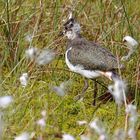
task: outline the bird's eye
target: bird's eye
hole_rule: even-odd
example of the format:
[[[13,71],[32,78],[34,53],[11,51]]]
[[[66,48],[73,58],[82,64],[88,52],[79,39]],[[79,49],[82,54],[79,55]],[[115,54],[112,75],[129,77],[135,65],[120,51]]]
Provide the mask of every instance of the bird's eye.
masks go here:
[[[68,27],[65,27],[65,30],[68,30]]]
[[[72,22],[74,22],[74,19],[72,18],[69,20]]]
[[[73,23],[72,24],[71,22],[70,27],[73,27]]]

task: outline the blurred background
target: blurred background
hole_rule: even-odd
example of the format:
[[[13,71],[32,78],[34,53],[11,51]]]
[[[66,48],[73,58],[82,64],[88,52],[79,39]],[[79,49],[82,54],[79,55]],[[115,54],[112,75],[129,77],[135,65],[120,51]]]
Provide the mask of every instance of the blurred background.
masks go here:
[[[88,89],[84,99],[82,102],[77,102],[73,99],[82,89],[85,80],[79,75],[70,72],[65,63],[66,38],[58,36],[63,27],[63,26],[69,15],[69,11],[72,11],[73,15],[80,24],[81,25],[82,35],[89,40],[94,41],[109,49],[119,60],[128,53],[128,49],[123,42],[123,37],[129,35],[139,42],[140,34],[140,7],[139,9],[140,1],[138,0],[76,0],[78,1],[70,0],[0,0],[0,44],[1,76],[0,80],[1,84],[0,93],[1,96],[8,95],[13,95],[14,101],[4,112],[5,126],[3,132],[3,139],[9,140],[21,133],[27,131],[34,134],[33,137],[35,139],[40,136],[49,139],[61,139],[63,132],[73,134],[78,139],[80,134],[89,132],[84,126],[80,127],[76,125],[76,120],[85,120],[89,122],[95,117],[100,118],[103,122],[108,133],[112,134],[115,129],[124,127],[125,109],[126,108],[122,107],[118,116],[116,116],[116,106],[111,96],[106,93],[106,89],[98,83],[95,89],[95,83],[89,80],[90,87]],[[125,68],[124,70],[119,71],[119,73],[126,82],[128,87],[127,93],[128,103],[132,102],[139,107],[140,103],[140,51],[139,46],[130,60],[119,62],[124,64]],[[55,51],[55,59],[46,65],[37,65],[32,61],[26,59],[25,52],[27,49],[33,47],[41,49],[47,48]],[[55,86],[59,86],[63,81],[72,81],[66,95],[62,97],[57,95],[50,87]],[[47,115],[46,126],[43,132],[35,122],[41,117],[41,111],[46,109]],[[29,77],[28,85],[23,88],[20,84],[19,78],[24,72],[28,73]],[[106,86],[111,83],[108,79],[102,77],[97,79],[98,81]],[[93,99],[93,93],[96,89],[98,95],[96,107],[92,105]],[[137,130],[139,130],[139,126],[137,126]]]

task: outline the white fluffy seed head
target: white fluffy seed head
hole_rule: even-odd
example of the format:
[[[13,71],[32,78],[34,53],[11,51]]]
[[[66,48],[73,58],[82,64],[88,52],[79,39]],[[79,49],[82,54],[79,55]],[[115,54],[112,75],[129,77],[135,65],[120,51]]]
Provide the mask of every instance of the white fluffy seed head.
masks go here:
[[[126,109],[126,113],[130,115],[129,120],[130,124],[132,124],[132,125],[136,123],[137,121],[138,115],[137,114],[137,110],[136,106],[132,104],[128,104]]]
[[[63,97],[65,95],[65,91],[61,88],[58,86],[53,86],[52,89],[58,96]]]
[[[26,35],[25,39],[27,42],[31,42],[33,38],[34,37],[30,34]]]
[[[131,140],[136,140],[136,131],[132,128],[131,127],[128,131],[128,134],[129,138],[133,139]]]
[[[137,46],[138,46],[138,42],[133,38],[130,36],[126,36],[123,38],[123,42],[128,46],[126,47],[130,50],[129,51],[127,55],[122,57],[121,60],[123,61],[127,61],[132,55],[136,50]]]
[[[113,96],[115,100],[116,104],[121,105],[122,105],[122,104],[124,100],[124,95],[126,91],[126,84],[123,80],[117,79],[115,80],[113,85],[109,85],[108,88],[110,92]]]
[[[101,134],[99,137],[99,140],[107,140],[107,136],[105,134]]]
[[[83,120],[84,121],[77,121],[77,123],[79,126],[87,124],[87,121]]]
[[[125,133],[123,129],[117,129],[115,132],[114,137],[113,135],[113,140],[124,140],[125,138]]]
[[[43,118],[39,120],[38,119],[37,123],[40,127],[44,128],[46,126],[46,122],[44,118]]]
[[[32,60],[34,60],[38,52],[38,49],[34,47],[32,47],[28,48],[25,52],[26,58]]]
[[[42,49],[44,50],[40,50],[39,54],[38,52],[36,59],[35,57],[35,62],[39,65],[45,65],[50,63],[55,57],[55,53],[51,50],[47,49]]]
[[[0,106],[1,108],[5,108],[9,106],[13,101],[13,100],[12,96],[2,96],[4,97],[0,97]]]
[[[63,134],[62,139],[63,140],[75,140],[75,139],[72,135],[68,134]]]
[[[90,140],[90,137],[86,135],[82,135],[80,136],[81,140]]]
[[[84,135],[82,135],[80,136],[81,140],[90,140],[90,136]]]
[[[46,113],[47,115],[46,110],[43,110],[41,113],[42,116],[45,117],[46,117]]]
[[[60,86],[51,86],[51,88],[57,95],[62,97],[67,93],[69,89],[71,84],[71,80],[67,80],[69,81],[65,81],[60,84]]]
[[[126,113],[129,113],[131,115],[136,115],[137,113],[136,109],[137,109],[135,105],[131,104],[128,104],[126,109]]]
[[[28,83],[28,73],[23,73],[19,79],[22,86],[22,87],[26,87]]]
[[[48,64],[55,58],[55,54],[52,50],[48,49],[39,49],[34,47],[30,47],[32,48],[29,48],[25,51],[26,57],[27,58],[31,60],[31,61],[34,60],[36,64],[40,65],[44,65]]]
[[[130,36],[126,36],[123,38],[123,42],[126,42],[126,46],[127,45],[129,49],[133,49],[138,46],[138,42],[133,38]]]
[[[23,77],[28,78],[28,73],[23,73],[22,76],[25,76]]]
[[[105,130],[101,124],[101,122],[97,119],[96,119],[89,124],[90,128],[95,130],[96,133],[98,133],[98,135],[105,135]]]
[[[29,133],[25,132],[16,137],[15,138],[14,140],[29,140],[30,138],[30,137]]]

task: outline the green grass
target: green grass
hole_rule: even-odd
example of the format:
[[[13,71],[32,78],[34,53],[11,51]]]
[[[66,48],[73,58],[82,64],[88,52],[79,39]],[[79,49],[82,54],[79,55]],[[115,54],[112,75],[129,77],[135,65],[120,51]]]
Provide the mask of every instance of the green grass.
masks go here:
[[[133,35],[134,38],[139,41],[140,37],[139,30],[140,29],[139,22],[140,15],[139,0],[127,0],[123,1],[111,0],[102,1],[96,0],[93,1],[89,0],[83,1],[78,0],[77,4],[72,4],[71,1],[58,0],[54,2],[47,0],[42,0],[30,1],[26,0],[8,1],[0,1],[0,38],[1,46],[0,44],[1,76],[1,82],[0,95],[13,95],[14,101],[4,112],[4,118],[6,123],[3,135],[3,140],[9,140],[14,139],[14,137],[25,131],[30,132],[35,132],[35,138],[42,135],[48,139],[61,139],[56,137],[56,135],[66,133],[73,134],[78,140],[81,133],[88,133],[88,128],[84,126],[79,126],[75,123],[79,120],[85,120],[89,122],[97,117],[102,121],[108,133],[112,135],[116,128],[124,128],[125,120],[125,108],[122,107],[119,116],[116,118],[116,106],[114,101],[108,101],[99,107],[97,106],[92,106],[94,86],[90,80],[90,85],[83,102],[75,102],[73,99],[82,89],[84,83],[83,78],[79,75],[74,74],[68,70],[64,60],[64,55],[66,43],[66,39],[58,37],[58,35],[62,28],[63,21],[68,15],[68,11],[66,7],[70,6],[74,8],[74,14],[82,27],[82,35],[89,39],[98,42],[113,52],[119,59],[128,51],[123,47],[122,38],[127,35]],[[139,106],[140,102],[140,76],[140,50],[139,48],[129,62],[124,62],[125,70],[121,72],[122,77],[127,81],[130,88],[128,94],[133,94],[133,102]],[[53,49],[57,52],[56,59],[51,64],[40,67],[31,63],[25,59],[25,51],[30,45],[39,48],[45,48],[45,47]],[[70,90],[66,96],[60,97],[50,90],[49,85],[58,85],[70,79],[73,81]],[[45,131],[43,131],[36,125],[36,121],[41,118],[41,110],[47,110],[47,123]],[[28,85],[25,89],[20,86],[19,78],[23,72],[28,72],[30,76]],[[25,39],[27,34],[32,34],[34,37],[32,42],[28,43]],[[98,85],[98,97],[106,92],[102,86]],[[106,78],[99,78],[99,80],[107,86],[109,82]],[[102,101],[97,99],[97,105]]]

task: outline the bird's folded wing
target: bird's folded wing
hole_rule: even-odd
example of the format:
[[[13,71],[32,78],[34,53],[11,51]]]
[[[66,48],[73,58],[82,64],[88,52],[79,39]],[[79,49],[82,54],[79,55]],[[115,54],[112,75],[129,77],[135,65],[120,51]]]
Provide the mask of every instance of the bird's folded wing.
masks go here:
[[[83,69],[94,70],[101,70],[105,71],[110,70],[117,69],[118,67],[117,59],[113,56],[111,52],[110,52],[106,49],[99,46],[91,42],[87,42],[82,43],[76,43],[68,53],[69,59],[72,64],[77,65],[81,65],[85,68]]]

